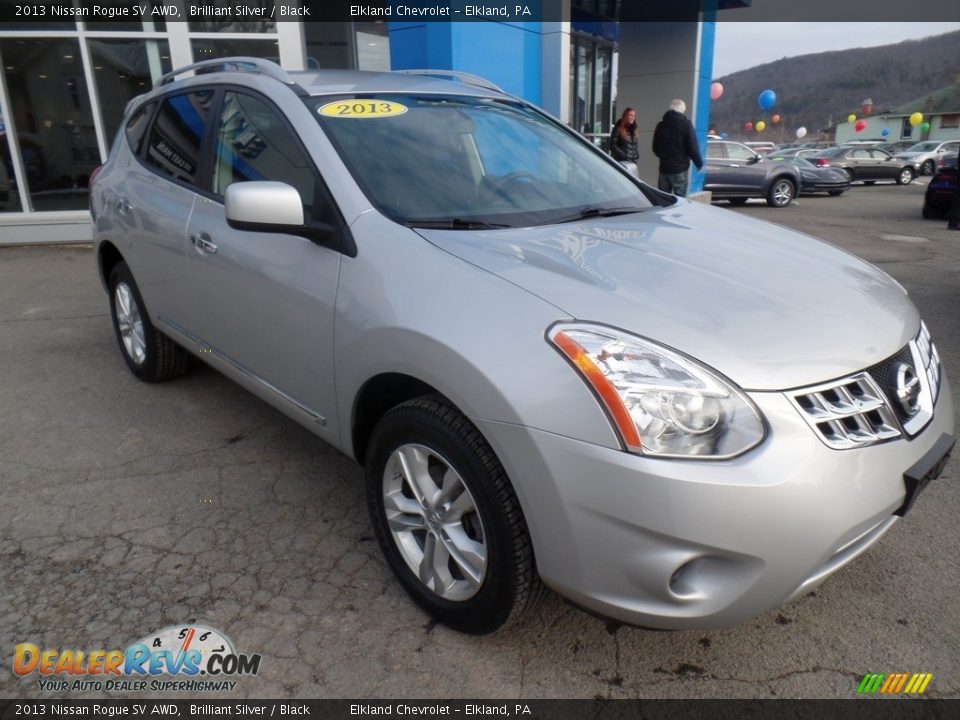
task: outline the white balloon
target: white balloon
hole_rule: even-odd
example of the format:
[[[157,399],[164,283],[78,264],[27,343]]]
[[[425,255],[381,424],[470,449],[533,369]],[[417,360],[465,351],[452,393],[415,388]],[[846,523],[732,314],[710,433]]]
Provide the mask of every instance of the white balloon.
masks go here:
[[[807,133],[807,129],[804,127],[799,127],[796,131],[796,136],[797,138],[801,138],[805,137]]]

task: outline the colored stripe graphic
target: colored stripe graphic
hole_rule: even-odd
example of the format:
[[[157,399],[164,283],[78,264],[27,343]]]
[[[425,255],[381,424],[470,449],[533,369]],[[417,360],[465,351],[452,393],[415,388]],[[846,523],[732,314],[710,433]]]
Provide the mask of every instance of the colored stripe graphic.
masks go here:
[[[892,694],[923,694],[933,677],[933,673],[866,673],[862,679],[857,689],[857,694],[871,694],[875,693]]]
[[[863,678],[857,690],[858,693],[865,694],[871,694],[878,691],[886,675],[882,673],[868,673]]]

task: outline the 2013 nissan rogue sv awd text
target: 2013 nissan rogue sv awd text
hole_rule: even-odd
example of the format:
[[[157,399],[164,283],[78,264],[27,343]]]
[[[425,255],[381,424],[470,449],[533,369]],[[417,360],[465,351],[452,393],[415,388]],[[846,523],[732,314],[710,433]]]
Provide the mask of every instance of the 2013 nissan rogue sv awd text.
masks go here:
[[[904,289],[884,272],[815,238],[652,190],[558,121],[478,78],[440,71],[373,73],[330,71],[286,72],[268,61],[237,58],[199,63],[163,77],[152,91],[132,101],[108,160],[94,180],[92,195],[96,255],[123,358],[136,376],[150,383],[178,376],[193,353],[365,466],[369,515],[388,563],[409,595],[433,617],[462,632],[488,633],[521,616],[548,586],[584,609],[619,621],[656,628],[709,628],[734,624],[799,597],[872,545],[909,510],[919,491],[940,472],[953,444],[954,412],[937,349]]]

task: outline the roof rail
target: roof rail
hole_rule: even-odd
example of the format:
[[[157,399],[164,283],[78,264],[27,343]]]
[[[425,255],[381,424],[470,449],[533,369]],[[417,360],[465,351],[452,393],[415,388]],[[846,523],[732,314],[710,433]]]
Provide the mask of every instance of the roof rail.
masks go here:
[[[227,57],[202,61],[177,69],[165,74],[155,83],[153,87],[159,87],[173,82],[179,75],[191,71],[195,71],[197,75],[216,72],[241,72],[265,75],[292,87],[299,94],[307,94],[280,65],[272,61],[261,58],[251,57]]]
[[[399,73],[415,75],[449,77],[460,81],[464,83],[497,92],[506,94],[505,91],[498,86],[482,77],[472,74],[459,71],[439,69],[404,69],[392,71]]]

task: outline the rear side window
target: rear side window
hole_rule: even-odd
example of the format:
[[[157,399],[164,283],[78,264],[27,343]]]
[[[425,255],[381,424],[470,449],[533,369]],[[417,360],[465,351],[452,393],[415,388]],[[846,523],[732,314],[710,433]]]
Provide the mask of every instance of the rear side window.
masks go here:
[[[141,151],[150,116],[154,107],[152,103],[148,103],[135,112],[128,121],[125,127],[125,133],[127,141],[131,150],[135,155],[139,156]]]
[[[211,89],[166,98],[161,104],[149,135],[147,147],[146,162],[164,175],[196,186],[198,177],[201,144],[209,118],[214,93]]]

